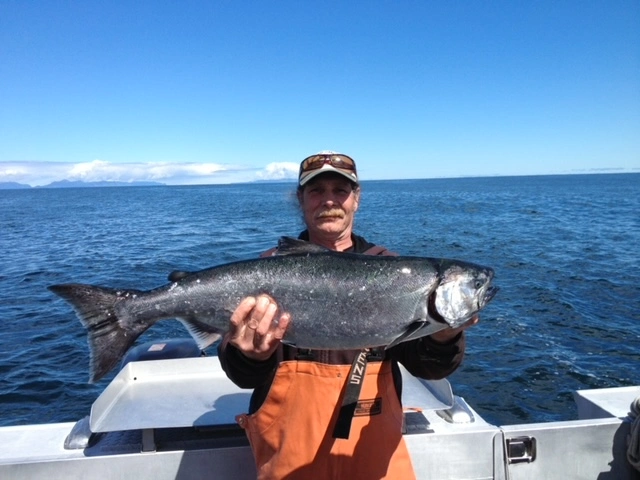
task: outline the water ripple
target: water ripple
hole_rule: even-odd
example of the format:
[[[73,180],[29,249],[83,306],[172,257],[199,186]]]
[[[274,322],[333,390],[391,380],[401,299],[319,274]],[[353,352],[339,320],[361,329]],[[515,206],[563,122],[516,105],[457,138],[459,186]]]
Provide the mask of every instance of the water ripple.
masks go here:
[[[576,415],[571,394],[572,390],[639,384],[640,355],[640,216],[640,175],[605,175],[365,182],[356,227],[360,234],[405,255],[461,258],[494,267],[501,292],[481,315],[481,323],[468,332],[468,353],[462,367],[450,377],[456,393],[466,398],[489,421],[502,424],[571,419]],[[292,184],[249,185],[0,191],[0,217],[4,226],[0,240],[0,317],[4,323],[0,340],[0,425],[77,420],[87,414],[91,404],[112,376],[95,385],[88,385],[88,350],[85,333],[69,307],[46,290],[46,285],[71,281],[145,289],[163,285],[170,270],[197,270],[216,264],[250,258],[273,245],[281,234],[295,235],[302,227]],[[187,336],[180,323],[161,322],[145,333],[140,340]]]

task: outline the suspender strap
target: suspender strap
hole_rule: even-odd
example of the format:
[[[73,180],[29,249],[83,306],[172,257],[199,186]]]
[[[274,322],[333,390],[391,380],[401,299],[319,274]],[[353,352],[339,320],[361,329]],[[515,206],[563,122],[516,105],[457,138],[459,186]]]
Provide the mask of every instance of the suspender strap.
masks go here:
[[[333,433],[333,438],[337,438],[348,439],[352,421],[360,394],[366,369],[368,349],[364,349],[356,356],[349,372],[343,399]]]

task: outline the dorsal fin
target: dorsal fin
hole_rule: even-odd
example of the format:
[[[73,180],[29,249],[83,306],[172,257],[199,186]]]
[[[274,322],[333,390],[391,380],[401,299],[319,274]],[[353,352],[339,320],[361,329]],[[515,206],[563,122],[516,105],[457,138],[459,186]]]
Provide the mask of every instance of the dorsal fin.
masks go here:
[[[279,240],[276,255],[310,254],[315,253],[325,253],[330,251],[329,249],[306,241],[290,237],[283,236]]]
[[[193,272],[182,271],[176,270],[177,271],[172,271],[168,276],[168,280],[171,282],[178,282],[188,276],[192,274]]]

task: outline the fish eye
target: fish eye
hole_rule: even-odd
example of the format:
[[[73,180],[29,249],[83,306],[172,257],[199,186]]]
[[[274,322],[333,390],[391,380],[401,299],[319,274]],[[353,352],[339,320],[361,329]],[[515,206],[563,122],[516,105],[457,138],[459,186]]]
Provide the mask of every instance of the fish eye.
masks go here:
[[[477,289],[481,288],[483,284],[483,282],[479,280],[476,280],[474,286]]]

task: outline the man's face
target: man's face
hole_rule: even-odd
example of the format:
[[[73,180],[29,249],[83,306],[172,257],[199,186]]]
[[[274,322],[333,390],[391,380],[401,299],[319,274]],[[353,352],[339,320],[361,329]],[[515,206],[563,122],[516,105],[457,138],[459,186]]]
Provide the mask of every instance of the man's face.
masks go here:
[[[339,174],[322,174],[310,181],[298,196],[304,218],[312,240],[317,235],[339,238],[351,235],[353,227],[354,215],[358,208],[359,196],[359,189],[354,189],[351,182]]]

